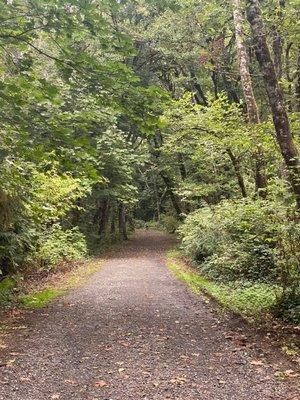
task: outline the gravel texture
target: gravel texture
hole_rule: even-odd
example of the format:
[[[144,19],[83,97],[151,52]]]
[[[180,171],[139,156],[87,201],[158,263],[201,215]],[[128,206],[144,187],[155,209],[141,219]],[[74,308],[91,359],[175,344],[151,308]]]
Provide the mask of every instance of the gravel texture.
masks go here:
[[[150,231],[140,231],[136,236],[111,255],[101,270],[90,278],[87,283],[44,309],[26,313],[9,335],[7,348],[1,350],[0,383],[0,400],[42,400],[46,399],[77,400],[137,400],[141,399],[204,400],[293,400],[300,398],[294,371],[288,360],[261,335],[252,331],[235,317],[220,312],[217,307],[204,297],[189,293],[186,286],[175,279],[165,266],[164,259],[165,250],[173,244],[166,234]],[[276,371],[281,376],[283,371],[291,377],[283,380],[275,377]]]

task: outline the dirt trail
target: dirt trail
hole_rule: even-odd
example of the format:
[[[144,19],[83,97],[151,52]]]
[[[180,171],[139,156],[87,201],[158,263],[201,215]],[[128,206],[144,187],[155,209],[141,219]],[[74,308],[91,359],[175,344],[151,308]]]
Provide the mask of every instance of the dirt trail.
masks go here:
[[[235,400],[299,399],[300,395],[295,386],[295,380],[280,381],[273,376],[276,370],[287,370],[291,368],[288,362],[282,357],[258,335],[248,339],[243,336],[243,331],[236,319],[222,315],[203,298],[189,293],[185,285],[177,281],[165,267],[163,257],[165,250],[172,244],[165,234],[149,231],[140,233],[105,262],[104,267],[83,286],[44,309],[27,314],[22,322],[27,328],[13,330],[13,340],[0,359],[12,361],[0,366],[0,400],[42,400],[46,399],[75,400],[137,400],[141,399],[204,400]]]

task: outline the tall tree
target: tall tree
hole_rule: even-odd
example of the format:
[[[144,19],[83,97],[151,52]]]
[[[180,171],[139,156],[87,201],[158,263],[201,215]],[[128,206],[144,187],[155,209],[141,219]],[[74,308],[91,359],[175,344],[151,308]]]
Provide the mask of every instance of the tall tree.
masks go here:
[[[246,47],[244,41],[244,35],[243,28],[244,20],[240,0],[232,0],[233,6],[234,7],[233,14],[235,30],[236,43],[238,60],[242,86],[247,109],[248,120],[250,124],[259,124],[260,120],[258,107],[255,99],[249,65],[249,59]],[[255,177],[256,189],[260,197],[266,197],[266,189],[267,183],[264,158],[261,142],[256,136],[255,141],[256,141],[255,162]],[[254,131],[255,133],[255,126]]]
[[[298,208],[300,208],[300,171],[299,152],[294,141],[291,133],[289,121],[285,105],[283,93],[278,81],[275,68],[267,42],[264,24],[260,8],[257,0],[247,0],[247,17],[250,24],[256,53],[257,58],[264,81],[272,113],[276,134],[277,141],[289,172],[290,181],[295,195]]]

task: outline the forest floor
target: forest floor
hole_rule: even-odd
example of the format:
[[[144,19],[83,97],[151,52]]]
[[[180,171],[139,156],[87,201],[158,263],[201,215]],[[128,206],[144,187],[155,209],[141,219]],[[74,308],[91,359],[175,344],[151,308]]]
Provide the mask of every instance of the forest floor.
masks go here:
[[[203,296],[190,293],[185,284],[177,280],[165,266],[165,253],[173,244],[172,239],[163,233],[152,231],[140,231],[133,239],[111,253],[100,271],[91,276],[84,285],[39,310],[27,311],[19,316],[6,334],[5,345],[0,346],[0,400],[7,400],[77,400],[81,399],[90,400],[159,400],[236,400],[250,399],[257,400],[295,400],[300,398],[300,394],[294,365],[264,336],[235,316],[223,312]]]

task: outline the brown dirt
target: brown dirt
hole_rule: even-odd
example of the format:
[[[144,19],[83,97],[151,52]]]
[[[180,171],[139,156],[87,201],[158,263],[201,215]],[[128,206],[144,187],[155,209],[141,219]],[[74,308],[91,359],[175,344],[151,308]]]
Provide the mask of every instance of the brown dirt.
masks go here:
[[[92,276],[85,285],[43,309],[25,313],[11,329],[6,348],[1,349],[0,376],[0,400],[42,400],[46,399],[75,400],[148,400],[183,400],[268,400],[295,400],[300,398],[292,365],[264,338],[252,332],[235,317],[222,313],[204,297],[190,294],[185,285],[175,279],[164,265],[164,253],[173,243],[165,234],[152,231],[141,232],[108,259],[101,271]],[[275,371],[284,371],[289,378],[281,380],[274,376]]]

